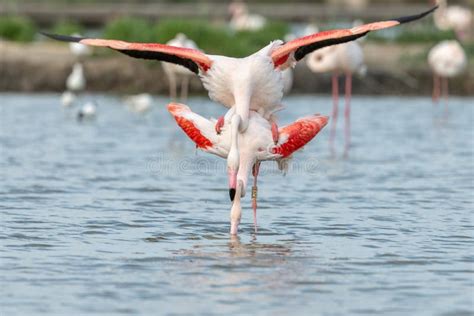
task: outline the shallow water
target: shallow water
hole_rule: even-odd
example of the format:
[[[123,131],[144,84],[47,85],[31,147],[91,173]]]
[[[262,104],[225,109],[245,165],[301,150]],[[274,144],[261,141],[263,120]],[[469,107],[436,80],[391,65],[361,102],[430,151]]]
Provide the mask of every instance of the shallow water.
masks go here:
[[[0,188],[1,240],[0,309],[3,315],[78,315],[91,314],[204,315],[241,314],[264,315],[416,315],[473,315],[474,264],[473,181],[474,116],[473,99],[451,99],[448,117],[441,108],[433,108],[428,98],[386,98],[356,97],[353,102],[353,145],[349,159],[332,158],[328,152],[328,127],[302,152],[296,154],[286,178],[279,174],[273,163],[265,162],[259,181],[259,233],[254,236],[249,197],[245,197],[240,239],[229,239],[229,205],[224,161],[197,151],[165,110],[166,99],[157,97],[155,110],[143,117],[126,111],[115,97],[89,96],[100,103],[97,121],[78,123],[74,118],[75,110],[61,110],[57,95],[26,95],[0,94],[1,184]],[[280,125],[313,112],[330,113],[329,97],[287,97]],[[196,111],[206,116],[219,116],[224,110],[202,98],[194,98],[187,103]],[[341,136],[337,144],[340,152],[344,144]]]

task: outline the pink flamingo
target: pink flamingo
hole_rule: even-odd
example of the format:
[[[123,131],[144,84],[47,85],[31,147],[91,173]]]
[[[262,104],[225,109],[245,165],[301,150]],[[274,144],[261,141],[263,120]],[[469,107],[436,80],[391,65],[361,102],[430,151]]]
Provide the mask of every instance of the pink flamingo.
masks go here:
[[[439,43],[430,50],[428,57],[428,62],[433,72],[433,94],[432,96],[434,104],[438,102],[441,96],[444,98],[447,106],[448,94],[449,96],[448,87],[448,80],[459,75],[466,70],[467,58],[462,46],[455,40],[447,40]]]
[[[364,36],[370,32],[392,27],[419,19],[433,12],[435,7],[423,13],[391,20],[367,24],[348,29],[329,30],[296,39],[285,43],[279,40],[273,42],[259,51],[245,58],[236,58],[214,55],[208,55],[198,50],[153,43],[133,43],[117,40],[86,38],[42,33],[56,40],[79,43],[92,46],[107,47],[132,57],[146,59],[165,61],[181,65],[199,75],[211,99],[229,108],[235,107],[235,114],[239,115],[241,119],[238,127],[239,133],[245,132],[249,125],[250,110],[257,111],[266,119],[271,119],[273,113],[281,107],[283,92],[283,85],[282,71],[293,66],[308,54],[324,47],[352,41]],[[278,141],[276,122],[273,121],[272,134],[274,142]],[[216,123],[216,131],[219,132],[225,122],[222,116]],[[235,176],[230,183],[237,183]],[[236,175],[236,170],[229,174]]]
[[[344,155],[347,156],[350,145],[350,104],[352,92],[352,77],[354,72],[365,73],[366,69],[364,62],[364,57],[362,49],[356,41],[320,49],[309,55],[307,59],[307,64],[310,70],[316,73],[332,72],[332,88],[333,102],[332,123],[330,137],[330,147],[333,157],[335,154],[334,143],[338,113],[339,92],[338,79],[340,73],[344,73],[346,77],[345,84],[345,148]]]
[[[293,123],[278,130],[278,140],[276,144],[273,139],[271,123],[257,112],[251,110],[249,118],[249,126],[243,134],[238,132],[240,117],[234,113],[235,109],[230,109],[226,115],[221,133],[215,133],[215,121],[209,120],[191,111],[187,105],[172,103],[168,105],[169,112],[173,115],[177,123],[196,145],[201,150],[227,159],[228,166],[233,165],[238,167],[235,190],[230,189],[230,197],[232,202],[231,215],[231,228],[230,233],[234,235],[238,233],[238,228],[241,218],[241,198],[245,196],[250,172],[254,177],[252,192],[252,206],[254,214],[254,220],[255,232],[257,228],[256,212],[257,208],[257,179],[261,161],[273,160],[278,163],[280,170],[286,169],[291,155],[300,149],[315,137],[327,123],[329,117],[318,115],[312,115],[299,119]]]

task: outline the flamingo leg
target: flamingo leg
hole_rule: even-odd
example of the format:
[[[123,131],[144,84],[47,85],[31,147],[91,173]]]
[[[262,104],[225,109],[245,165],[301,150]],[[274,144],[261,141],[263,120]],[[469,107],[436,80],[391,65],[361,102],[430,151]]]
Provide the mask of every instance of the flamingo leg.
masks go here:
[[[332,88],[333,108],[331,118],[331,127],[329,140],[330,142],[330,149],[333,156],[335,156],[334,142],[336,133],[336,129],[338,113],[338,101],[339,97],[338,92],[339,88],[338,83],[338,73],[336,70],[333,74],[332,79]]]
[[[272,121],[271,124],[271,129],[273,141],[275,145],[278,143],[279,139],[279,135],[278,126],[275,121]]]
[[[449,91],[449,85],[448,78],[442,78],[441,82],[442,86],[442,92],[443,98],[445,105],[445,112],[447,115],[448,109]]]
[[[440,76],[435,73],[433,75],[433,90],[432,99],[434,104],[436,104],[439,102],[441,86],[441,80]]]
[[[348,72],[347,74],[346,72],[345,91],[345,110],[344,114],[345,118],[345,147],[344,156],[347,157],[349,152],[351,137],[351,124],[350,120],[351,108],[352,84],[352,74]]]
[[[185,75],[181,82],[181,91],[180,98],[182,102],[185,102],[187,100],[189,87],[189,77]]]
[[[254,181],[252,189],[252,203],[254,222],[254,228],[256,234],[258,232],[257,225],[257,194],[258,190],[257,185],[257,179],[259,172],[260,165],[260,161],[256,161],[253,167],[253,168],[252,172],[254,177]]]

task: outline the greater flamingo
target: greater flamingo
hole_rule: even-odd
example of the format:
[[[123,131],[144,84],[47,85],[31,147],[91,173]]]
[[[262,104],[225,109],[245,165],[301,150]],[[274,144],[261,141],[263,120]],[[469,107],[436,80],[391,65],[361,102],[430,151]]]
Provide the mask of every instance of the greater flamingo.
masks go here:
[[[229,191],[232,202],[231,215],[231,234],[237,234],[241,216],[241,198],[245,196],[248,179],[252,172],[254,179],[252,190],[252,206],[254,213],[254,223],[256,231],[257,187],[257,178],[260,166],[260,162],[268,160],[275,160],[281,169],[287,166],[287,162],[291,155],[312,140],[327,123],[328,117],[319,115],[312,115],[299,119],[293,123],[278,130],[278,141],[275,145],[272,134],[272,127],[269,121],[255,111],[250,111],[249,126],[243,134],[238,132],[240,117],[234,113],[235,109],[230,109],[226,115],[223,127],[219,135],[215,130],[215,122],[207,119],[191,111],[187,105],[172,103],[168,105],[169,112],[173,115],[177,123],[196,145],[201,150],[227,159],[228,164],[238,166],[235,189]]]
[[[79,61],[84,57],[90,55],[91,51],[90,47],[76,42],[70,42],[69,46],[71,53],[75,56],[76,60],[76,64],[73,66],[73,70],[66,82],[67,90],[62,94],[61,98],[61,102],[64,107],[69,107],[73,105],[76,99],[76,95],[73,91],[83,90],[85,86],[85,81],[83,68]],[[71,36],[79,36],[81,34],[75,33]]]
[[[434,22],[437,28],[441,30],[454,30],[459,39],[464,40],[468,37],[468,35],[472,30],[473,23],[472,16],[472,11],[468,8],[456,5],[448,5],[447,0],[432,0],[432,3],[439,5],[439,9],[434,15]]]
[[[449,78],[456,77],[466,70],[467,60],[466,54],[458,41],[454,40],[447,40],[441,42],[431,49],[428,56],[428,62],[433,72],[433,102],[437,103],[442,95],[443,96],[447,106],[447,101],[449,93],[448,90],[448,82]]]
[[[42,33],[56,40],[81,43],[92,46],[107,47],[118,51],[131,57],[165,61],[170,62],[184,66],[200,76],[205,88],[209,91],[210,98],[228,108],[235,107],[235,114],[240,115],[239,133],[243,133],[247,129],[251,110],[258,111],[265,119],[271,119],[274,112],[281,108],[281,103],[283,95],[283,86],[282,71],[293,66],[308,54],[324,47],[353,41],[368,34],[372,31],[384,29],[417,20],[434,11],[435,7],[423,13],[391,20],[367,24],[349,29],[342,29],[325,31],[293,40],[286,43],[279,40],[273,42],[259,51],[245,58],[236,58],[214,55],[207,55],[198,50],[153,43],[132,43],[116,40],[86,38]],[[216,122],[216,130],[219,132],[224,122],[222,117]],[[278,139],[276,122],[272,123],[276,125],[272,129],[275,143]]]
[[[170,98],[173,100],[177,100],[177,91],[178,81],[180,84],[180,98],[183,102],[187,99],[189,87],[189,82],[193,72],[179,64],[176,64],[168,62],[162,62],[162,66],[164,71],[168,78],[170,94]],[[190,39],[183,33],[178,33],[175,38],[166,43],[167,45],[177,47],[185,48],[194,50],[198,50],[196,43]]]
[[[92,119],[96,117],[97,107],[97,103],[94,101],[88,101],[80,108],[77,114],[77,119],[80,121],[87,119]]]
[[[360,46],[356,41],[320,49],[308,56],[307,60],[307,64],[310,70],[317,73],[328,72],[332,72],[332,88],[333,100],[332,123],[330,137],[330,148],[333,155],[335,155],[334,143],[336,132],[336,126],[338,114],[338,110],[339,88],[338,84],[339,74],[342,73],[346,75],[345,86],[345,150],[344,152],[347,157],[350,145],[350,103],[352,91],[352,75],[356,72],[364,72],[366,68],[364,64],[364,59],[363,52]]]
[[[139,113],[143,113],[148,112],[151,108],[153,101],[153,99],[151,95],[147,93],[143,93],[141,94],[128,96],[124,98],[124,102],[127,106],[128,109],[133,112]]]
[[[242,1],[233,1],[229,6],[229,12],[231,15],[230,27],[236,31],[257,31],[261,29],[266,25],[266,21],[265,17],[255,14],[250,14],[247,5]]]

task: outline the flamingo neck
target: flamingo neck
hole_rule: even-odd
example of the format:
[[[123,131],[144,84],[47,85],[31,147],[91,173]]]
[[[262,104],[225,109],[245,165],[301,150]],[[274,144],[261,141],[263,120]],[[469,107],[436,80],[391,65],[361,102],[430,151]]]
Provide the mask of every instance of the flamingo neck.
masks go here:
[[[231,119],[231,145],[227,159],[227,164],[229,175],[229,181],[235,181],[232,179],[236,179],[236,177],[231,177],[231,173],[236,174],[239,168],[239,162],[240,158],[238,142],[239,127],[241,123],[241,119],[239,115],[234,114]],[[236,183],[229,183],[230,187],[235,187]]]

